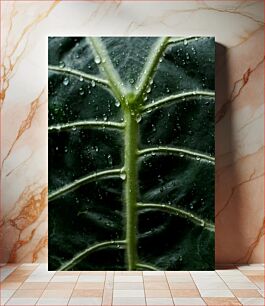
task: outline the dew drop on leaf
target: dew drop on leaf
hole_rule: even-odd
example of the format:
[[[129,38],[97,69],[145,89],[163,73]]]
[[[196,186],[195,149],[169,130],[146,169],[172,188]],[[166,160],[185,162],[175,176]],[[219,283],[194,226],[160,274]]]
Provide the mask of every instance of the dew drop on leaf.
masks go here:
[[[120,103],[117,99],[115,102],[115,106],[118,107],[120,106]]]
[[[124,180],[126,179],[126,174],[124,169],[121,169],[120,176],[121,179]]]
[[[63,83],[66,87],[69,83],[69,80],[66,76],[63,81]]]
[[[94,85],[96,85],[94,80],[91,81],[91,86],[94,87],[96,86]]]
[[[81,75],[79,79],[82,83],[84,79]]]
[[[142,118],[140,114],[137,114],[136,118],[136,122],[139,123],[140,122]]]
[[[107,157],[107,159],[109,166],[112,166],[113,164],[112,156],[109,154]]]
[[[79,95],[82,95],[80,96],[84,95],[84,90],[81,86],[79,89]]]
[[[185,46],[188,44],[188,41],[185,39],[183,43]]]
[[[101,62],[101,60],[99,56],[95,56],[95,59],[94,60],[96,64],[100,64]]]
[[[66,67],[65,66],[65,63],[62,61],[59,62],[59,67],[62,68]]]
[[[94,147],[94,148],[97,153],[98,151],[99,150],[97,146]]]

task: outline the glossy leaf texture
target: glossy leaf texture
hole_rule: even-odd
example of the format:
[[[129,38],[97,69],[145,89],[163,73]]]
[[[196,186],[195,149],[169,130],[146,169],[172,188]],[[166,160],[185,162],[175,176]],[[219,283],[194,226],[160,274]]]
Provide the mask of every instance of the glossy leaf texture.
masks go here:
[[[210,36],[175,42],[172,38],[159,58],[158,64],[145,92],[141,97],[143,114],[139,118],[139,149],[141,153],[138,160],[139,186],[138,202],[142,204],[158,204],[162,206],[160,210],[155,210],[152,206],[139,209],[137,216],[138,221],[137,232],[138,245],[137,250],[139,262],[155,267],[160,270],[214,270],[214,142],[214,118],[215,104],[214,100],[215,42]],[[124,179],[118,170],[124,166],[124,139],[122,127],[109,126],[112,122],[124,125],[122,108],[109,87],[103,82],[106,78],[100,67],[100,59],[96,58],[86,38],[80,37],[50,37],[49,42],[49,65],[63,70],[72,69],[92,76],[91,81],[82,76],[49,69],[49,126],[53,127],[65,125],[67,127],[49,130],[49,195],[91,174],[113,169],[117,169],[117,173],[111,177],[87,182],[53,199],[49,204],[49,270],[57,270],[78,254],[86,249],[105,241],[118,241],[125,239],[126,227],[124,197]],[[145,65],[152,53],[158,38],[136,37],[105,37],[102,41],[115,68],[121,79],[122,85],[129,92],[133,92]],[[119,244],[95,251],[76,264],[70,269],[77,270],[127,270],[123,241]],[[211,224],[211,230],[188,217],[163,210],[163,205],[182,210],[196,216],[206,224]],[[160,148],[181,148],[185,152],[169,152]],[[88,122],[101,122],[101,128],[81,123]],[[201,92],[211,92],[213,99],[197,93]],[[169,101],[153,107],[156,102],[162,100]],[[182,93],[189,93],[185,98],[177,98]],[[200,153],[193,156],[189,152]],[[211,157],[210,161],[203,156]]]

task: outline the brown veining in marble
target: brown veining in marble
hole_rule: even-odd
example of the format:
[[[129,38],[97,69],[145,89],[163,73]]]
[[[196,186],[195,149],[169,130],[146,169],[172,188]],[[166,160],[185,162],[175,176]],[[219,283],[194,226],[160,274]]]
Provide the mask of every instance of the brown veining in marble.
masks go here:
[[[47,195],[48,191],[47,187],[44,187],[39,194],[34,194],[31,190],[27,188],[21,195],[19,201],[23,203],[22,209],[17,213],[17,215],[9,219],[8,223],[18,231],[18,238],[11,251],[9,259],[9,262],[15,262],[16,260],[18,250],[23,246],[31,241],[35,233],[36,229],[34,228],[26,238],[21,238],[23,231],[27,228],[37,220],[47,204]]]
[[[234,194],[237,190],[243,186],[243,185],[255,180],[264,176],[264,173],[263,173],[259,175],[255,176],[256,172],[255,170],[254,170],[248,179],[245,180],[236,185],[233,186],[230,194],[227,200],[222,208],[215,214],[215,218],[218,218],[222,212],[226,209],[229,204],[230,204]]]
[[[1,77],[0,106],[4,102],[7,90],[8,90],[10,82],[14,69],[23,57],[27,46],[27,39],[25,39],[25,36],[29,35],[31,30],[35,28],[41,21],[48,17],[50,13],[56,6],[61,0],[56,0],[51,3],[48,9],[45,9],[44,12],[39,12],[39,14],[25,26],[20,34],[16,37],[16,41],[10,42],[10,38],[13,37],[14,25],[14,20],[19,13],[19,9],[16,5],[16,1],[10,1],[12,7],[11,12],[9,16],[9,25],[6,30],[6,40],[4,46],[2,50],[1,67],[2,72]],[[15,53],[17,52],[23,43],[25,43],[22,49],[18,55],[14,58]],[[7,49],[12,46],[11,50]]]
[[[22,231],[28,226],[34,222],[35,222],[45,207],[47,198],[48,189],[49,188],[45,187],[41,190],[40,194],[33,194],[29,193],[29,189],[26,189],[22,194],[19,201],[23,201],[23,205],[22,209],[18,212],[18,215],[14,217],[9,220],[9,223],[17,229],[17,230]]]
[[[235,263],[249,263],[251,259],[251,257],[255,249],[258,245],[261,239],[265,238],[264,237],[265,219],[264,219],[261,226],[257,236],[255,240],[251,243],[247,250],[245,254],[237,260],[236,259]],[[264,282],[264,278],[263,276],[263,280]]]
[[[23,135],[25,131],[31,128],[32,122],[33,119],[41,102],[41,98],[44,93],[44,90],[42,90],[39,96],[34,100],[30,103],[30,109],[27,115],[27,116],[22,122],[17,133],[16,137],[13,142],[7,154],[4,158],[2,162],[2,168],[5,161],[9,156],[18,140]]]
[[[47,248],[48,244],[48,233],[46,232],[44,236],[44,237],[41,238],[34,249],[32,253],[32,262],[37,262],[38,260],[40,251],[44,248]]]
[[[258,62],[254,68],[248,68],[241,78],[234,83],[231,95],[230,94],[230,99],[222,105],[221,109],[216,113],[216,123],[217,123],[224,117],[227,112],[228,107],[230,107],[233,102],[237,99],[241,92],[244,88],[248,82],[251,74],[262,65],[263,65],[264,61],[264,56],[263,59]]]

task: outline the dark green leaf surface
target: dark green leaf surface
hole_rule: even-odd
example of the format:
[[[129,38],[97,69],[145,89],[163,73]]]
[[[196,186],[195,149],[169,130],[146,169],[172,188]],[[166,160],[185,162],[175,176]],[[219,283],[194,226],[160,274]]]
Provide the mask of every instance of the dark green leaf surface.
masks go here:
[[[123,181],[118,177],[88,183],[77,189],[59,197],[49,203],[49,271],[58,269],[77,254],[87,248],[104,241],[121,240],[125,239],[125,216]],[[174,154],[151,154],[138,158],[139,181],[139,202],[165,204],[191,212],[207,222],[214,223],[214,165],[202,159],[189,158]],[[148,209],[138,211],[138,252],[139,262],[152,265],[161,270],[214,270],[214,233],[184,218],[164,212]],[[123,168],[124,158],[124,146],[123,131],[115,129],[73,128],[68,130],[49,133],[49,194],[58,189],[88,174],[110,169]],[[214,156],[214,100],[206,97],[199,97],[195,97],[178,103],[174,100],[164,106],[142,115],[139,131],[140,142],[139,149],[161,146],[179,147]],[[215,52],[213,38],[200,38],[187,43],[173,44],[167,47],[155,73],[151,90],[143,102],[146,106],[155,100],[183,92],[203,90],[214,91],[214,66]],[[123,114],[110,90],[76,77],[49,71],[49,126],[86,120],[123,122]],[[116,70],[127,88],[133,88],[157,39],[153,38],[117,38],[102,38]],[[72,68],[105,79],[94,60],[94,56],[85,38],[70,38],[54,37],[49,39],[49,65]],[[95,251],[76,265],[73,270],[127,270],[123,246]]]

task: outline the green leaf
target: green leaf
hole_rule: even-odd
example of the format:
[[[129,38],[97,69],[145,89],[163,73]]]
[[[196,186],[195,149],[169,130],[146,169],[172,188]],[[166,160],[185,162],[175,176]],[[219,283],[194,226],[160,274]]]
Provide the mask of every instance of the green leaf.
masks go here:
[[[214,55],[214,39],[205,37],[174,38],[117,37],[113,38],[49,37],[49,269],[76,270],[214,270]]]

